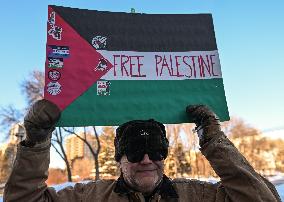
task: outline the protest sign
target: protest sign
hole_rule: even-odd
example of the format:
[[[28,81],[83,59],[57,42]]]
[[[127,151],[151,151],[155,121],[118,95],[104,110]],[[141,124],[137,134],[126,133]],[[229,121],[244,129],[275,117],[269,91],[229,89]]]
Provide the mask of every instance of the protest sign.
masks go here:
[[[212,16],[208,14],[150,14],[107,12],[62,7],[58,6],[48,6],[46,63],[45,68],[45,98],[57,104],[62,111],[62,116],[57,126],[117,125],[135,119],[148,119],[153,118],[164,123],[177,123],[188,122],[185,111],[186,106],[190,104],[204,104],[213,109],[222,121],[229,120],[228,110],[225,95],[218,52],[215,37]]]

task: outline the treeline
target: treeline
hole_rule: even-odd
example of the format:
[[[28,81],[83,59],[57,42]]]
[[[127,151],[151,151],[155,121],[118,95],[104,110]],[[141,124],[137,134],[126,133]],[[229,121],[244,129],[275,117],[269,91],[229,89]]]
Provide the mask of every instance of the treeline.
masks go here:
[[[239,150],[259,173],[266,175],[272,175],[278,172],[284,172],[284,140],[274,140],[263,137],[259,131],[245,124],[242,120],[233,118],[232,120],[222,124],[222,129],[228,136]],[[191,178],[212,177],[217,177],[209,163],[201,153],[199,150],[199,144],[197,135],[191,131],[195,126],[192,124],[179,124],[175,125],[168,125],[166,126],[168,138],[170,143],[169,153],[168,157],[165,161],[165,174],[172,178],[183,177]],[[113,127],[105,127],[102,133],[99,137],[101,146],[100,152],[98,156],[99,166],[99,178],[116,178],[120,175],[119,168],[114,159],[114,149],[113,140],[115,136],[115,132]],[[95,179],[94,160],[80,157],[73,162],[72,167],[72,172],[73,180]],[[53,172],[57,176],[55,180],[58,180],[58,171],[52,169],[50,173],[49,183],[56,183],[52,180],[53,176]],[[62,172],[62,182],[66,180],[64,172]]]

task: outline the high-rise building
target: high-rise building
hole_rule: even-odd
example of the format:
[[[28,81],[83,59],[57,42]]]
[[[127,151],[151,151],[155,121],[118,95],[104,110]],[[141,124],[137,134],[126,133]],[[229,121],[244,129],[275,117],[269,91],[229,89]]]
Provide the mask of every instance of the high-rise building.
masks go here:
[[[73,134],[69,136],[65,139],[66,153],[67,157],[69,161],[72,161],[77,158],[83,158],[84,156],[84,142],[77,137],[77,136]]]
[[[86,158],[92,160],[93,160],[93,157],[91,152],[87,145],[79,138],[75,135],[73,134],[66,137],[65,141],[66,153],[67,157],[70,162],[74,161],[75,159],[82,158]],[[96,140],[94,136],[90,134],[86,134],[86,139],[91,146],[95,149],[96,145]],[[80,133],[79,135],[84,138],[84,133]]]
[[[92,154],[86,143],[76,136],[76,135],[73,134],[68,136],[65,140],[66,154],[71,167],[72,173],[72,177],[75,181],[78,177],[83,179],[87,177],[89,177],[89,175],[91,171],[94,167],[94,159]],[[96,140],[95,136],[88,134],[84,135],[84,133],[81,133],[80,136],[88,141],[88,142],[92,147],[94,150],[96,147]]]

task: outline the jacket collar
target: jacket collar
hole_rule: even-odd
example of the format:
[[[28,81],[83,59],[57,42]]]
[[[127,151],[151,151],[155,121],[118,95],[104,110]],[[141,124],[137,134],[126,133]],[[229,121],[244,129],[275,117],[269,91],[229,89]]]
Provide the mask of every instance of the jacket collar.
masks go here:
[[[174,189],[172,181],[165,175],[163,175],[163,177],[162,181],[156,189],[153,194],[158,193],[163,198],[178,198],[178,195]],[[123,195],[127,195],[132,193],[135,192],[135,191],[128,187],[124,180],[122,174],[117,180],[114,190],[114,192]]]

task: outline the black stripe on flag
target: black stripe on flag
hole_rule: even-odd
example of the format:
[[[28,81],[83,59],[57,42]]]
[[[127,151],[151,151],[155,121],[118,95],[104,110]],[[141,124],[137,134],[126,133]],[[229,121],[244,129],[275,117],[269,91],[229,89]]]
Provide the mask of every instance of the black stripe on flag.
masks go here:
[[[57,6],[51,6],[56,12],[86,40],[92,45],[92,39],[96,36],[102,36],[107,37],[107,43],[106,50],[115,51],[133,51],[156,52],[171,52],[194,51],[204,51],[217,50],[213,22],[211,14],[153,14],[133,13],[111,12],[82,9],[72,8]]]

